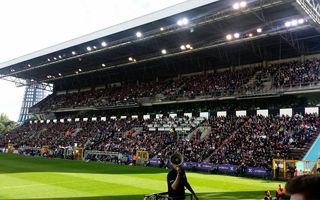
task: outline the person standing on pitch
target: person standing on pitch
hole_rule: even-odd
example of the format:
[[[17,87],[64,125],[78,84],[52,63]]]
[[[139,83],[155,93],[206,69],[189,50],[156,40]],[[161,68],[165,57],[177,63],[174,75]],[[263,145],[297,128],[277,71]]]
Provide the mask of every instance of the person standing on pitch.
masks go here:
[[[180,166],[183,162],[182,157],[180,154],[173,154],[171,158],[171,160],[172,170],[168,173],[167,178],[168,191],[169,197],[170,197],[174,200],[184,200],[185,198],[185,188],[189,190],[195,198],[197,200],[198,200],[198,198],[192,188],[190,184],[188,183],[187,178],[185,172]]]

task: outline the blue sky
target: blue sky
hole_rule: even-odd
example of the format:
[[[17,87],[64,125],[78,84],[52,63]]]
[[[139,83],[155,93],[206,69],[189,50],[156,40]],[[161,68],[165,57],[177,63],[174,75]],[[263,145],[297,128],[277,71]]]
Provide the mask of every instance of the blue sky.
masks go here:
[[[186,0],[118,0],[116,1],[104,0],[29,0],[0,0],[0,25],[1,29],[0,46],[0,63],[7,61],[32,52],[93,32],[161,9],[184,1]],[[8,114],[11,120],[17,120],[20,110],[21,102],[24,92],[24,88],[17,88],[14,83],[0,80],[0,113],[4,113]]]

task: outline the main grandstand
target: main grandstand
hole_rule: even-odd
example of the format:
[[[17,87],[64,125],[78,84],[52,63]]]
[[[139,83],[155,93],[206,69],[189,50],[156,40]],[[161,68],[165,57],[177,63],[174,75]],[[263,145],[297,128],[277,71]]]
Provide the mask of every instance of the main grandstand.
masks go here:
[[[319,41],[320,33],[319,2],[310,0],[252,0],[248,1],[226,0],[191,0],[146,16],[129,21],[1,64],[0,78],[15,82],[21,86],[34,84],[41,88],[52,90],[52,94],[28,110],[34,117],[0,139],[0,147],[13,148],[24,154],[60,157],[76,157],[83,151],[84,159],[88,161],[115,161],[119,163],[133,163],[164,166],[172,154],[177,151],[182,153],[185,159],[184,168],[192,170],[246,176],[255,176],[267,178],[276,177],[275,167],[272,160],[306,160],[314,162],[318,161],[319,133],[320,124],[319,111],[320,67],[320,45]],[[281,167],[283,173],[295,164]],[[144,152],[150,157],[143,162]],[[299,165],[301,175],[305,166]]]

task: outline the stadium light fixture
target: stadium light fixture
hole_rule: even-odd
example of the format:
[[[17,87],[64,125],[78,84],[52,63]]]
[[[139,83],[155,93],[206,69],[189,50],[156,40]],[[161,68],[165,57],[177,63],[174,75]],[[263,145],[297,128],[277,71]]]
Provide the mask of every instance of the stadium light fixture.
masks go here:
[[[164,31],[164,28],[162,27],[161,26],[160,31]]]
[[[51,75],[47,75],[47,77],[49,80],[52,76]]]
[[[136,62],[138,60],[134,59],[133,58],[133,62]]]
[[[228,40],[232,40],[233,38],[233,36],[231,34],[227,34],[229,35],[226,35],[226,39]]]
[[[56,56],[55,58],[54,56],[54,60],[57,60]]]
[[[62,76],[62,74],[60,73],[57,74],[60,76]]]
[[[72,55],[75,55],[77,53],[74,51],[72,51]]]
[[[101,44],[102,47],[106,47],[107,45],[107,44],[104,40]]]
[[[129,61],[133,61],[133,58],[131,57],[128,58]]]
[[[186,46],[185,45],[181,45],[180,48],[181,50],[185,50],[186,48]]]
[[[182,21],[183,25],[187,25],[189,22],[190,21],[186,18],[183,18]]]
[[[298,19],[294,19],[290,21],[285,22],[284,26],[285,24],[285,28],[286,26],[288,28],[292,26],[297,26],[302,24],[306,21],[302,18]]]
[[[34,79],[29,80],[32,82],[34,82]]]
[[[249,33],[248,36],[251,37],[254,35],[251,33]]]
[[[49,62],[52,60],[49,58],[46,60]]]
[[[162,49],[161,52],[163,55],[167,54],[167,53],[166,49]]]
[[[239,37],[240,39],[240,34],[238,33],[234,33],[234,38],[238,39]]]
[[[257,33],[261,33],[262,32],[262,28],[257,28]]]
[[[306,21],[302,18],[300,19],[298,19],[298,23],[301,24],[302,24]]]
[[[240,4],[237,2],[235,3],[234,3],[232,7],[233,7],[234,10],[238,10],[240,8]]]
[[[28,64],[28,67],[31,67],[31,64]]]
[[[189,22],[188,18],[185,17],[177,21],[177,25],[180,26],[184,26],[188,24]]]
[[[296,20],[292,20],[291,23],[292,26],[297,26],[298,25],[298,21]]]
[[[291,22],[287,21],[286,23],[285,21],[285,27],[291,27]]]
[[[97,47],[95,46],[93,46],[93,49],[97,49]]]
[[[239,4],[241,8],[245,8],[247,6],[247,2],[245,1],[241,1],[240,4]]]
[[[104,63],[100,66],[105,67],[106,67],[106,65]]]
[[[138,31],[136,34],[136,37],[141,38],[142,37],[142,33]]]
[[[87,51],[91,51],[93,49],[89,46],[85,49],[87,49]]]
[[[75,70],[75,74],[78,74],[80,72],[76,71]]]
[[[12,72],[13,72],[16,70],[14,69],[9,70]]]
[[[61,55],[58,56],[61,60],[62,56]]]
[[[80,72],[82,72],[82,69],[80,68],[77,70]]]

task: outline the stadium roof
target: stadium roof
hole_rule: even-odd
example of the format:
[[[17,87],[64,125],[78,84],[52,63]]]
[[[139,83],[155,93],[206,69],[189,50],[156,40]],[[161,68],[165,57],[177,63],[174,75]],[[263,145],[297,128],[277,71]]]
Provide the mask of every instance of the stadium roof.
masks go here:
[[[320,49],[318,41],[320,35],[318,29],[317,12],[309,12],[304,6],[305,0],[252,0],[248,1],[234,0],[191,0],[159,11],[61,44],[0,64],[0,78],[12,80],[22,84],[43,83],[53,83],[59,88],[89,86],[115,82],[153,79],[157,77],[161,78],[183,73],[188,73],[230,66],[234,66],[302,55],[318,53]],[[315,3],[314,0],[306,0],[307,3]]]

